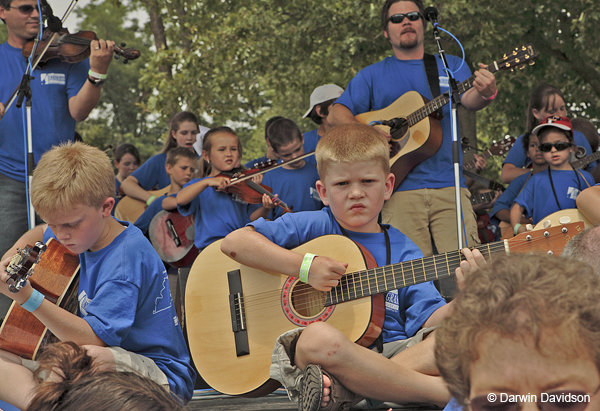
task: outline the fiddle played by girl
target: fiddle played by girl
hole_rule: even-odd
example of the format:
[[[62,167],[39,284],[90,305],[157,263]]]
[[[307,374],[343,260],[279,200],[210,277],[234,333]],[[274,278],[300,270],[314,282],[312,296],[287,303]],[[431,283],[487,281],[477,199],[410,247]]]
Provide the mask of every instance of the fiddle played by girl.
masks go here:
[[[262,204],[252,205],[225,191],[230,185],[231,178],[223,173],[234,171],[239,166],[242,153],[242,147],[239,138],[231,128],[223,126],[210,129],[204,137],[202,156],[209,166],[209,173],[207,177],[193,180],[186,184],[176,197],[179,213],[184,216],[195,214],[195,245],[200,251],[213,242],[224,237],[231,232],[261,217],[266,217],[271,209],[276,206],[276,196],[273,200],[266,194],[262,194]]]

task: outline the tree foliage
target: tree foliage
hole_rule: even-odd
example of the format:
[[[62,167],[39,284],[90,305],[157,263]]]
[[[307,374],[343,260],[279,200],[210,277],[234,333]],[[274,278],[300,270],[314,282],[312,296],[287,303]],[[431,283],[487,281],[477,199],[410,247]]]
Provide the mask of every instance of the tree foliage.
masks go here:
[[[294,119],[305,132],[316,126],[311,121],[300,117],[308,107],[310,94],[315,87],[327,83],[335,83],[343,87],[362,68],[392,53],[383,35],[379,15],[383,0],[298,0],[293,2],[281,0],[94,0],[78,12],[85,19],[81,26],[95,31],[100,35],[142,50],[142,58],[127,66],[112,63],[99,108],[92,117],[78,127],[87,140],[99,146],[127,141],[139,145],[146,156],[159,150],[168,120],[175,112],[185,109],[199,113],[205,126],[229,124],[237,130],[244,144],[246,159],[262,155],[264,148],[264,123],[270,116],[281,115]],[[538,0],[471,1],[465,0],[447,0],[437,4],[441,27],[454,34],[464,47],[467,64],[475,71],[479,62],[488,64],[523,44],[532,42],[539,55],[535,65],[515,72],[496,74],[500,92],[493,104],[476,114],[479,147],[488,147],[493,140],[523,134],[529,93],[539,83],[553,84],[563,90],[572,116],[584,116],[596,123],[600,116],[598,101],[600,94],[600,51],[595,42],[599,37],[600,3],[594,0],[573,0],[569,2],[550,2]],[[447,53],[461,55],[460,47],[446,34],[442,32],[442,43]],[[132,10],[145,10],[151,18],[142,23],[129,17]],[[426,34],[427,52],[437,52],[429,25]],[[490,177],[498,178],[500,158],[487,172]]]

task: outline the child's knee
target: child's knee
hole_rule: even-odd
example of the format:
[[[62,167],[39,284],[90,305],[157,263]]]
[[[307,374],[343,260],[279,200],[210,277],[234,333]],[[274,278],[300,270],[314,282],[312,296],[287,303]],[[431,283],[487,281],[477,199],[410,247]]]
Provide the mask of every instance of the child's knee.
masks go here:
[[[296,354],[305,357],[309,360],[313,360],[316,362],[322,356],[330,357],[346,343],[350,341],[344,334],[334,327],[326,323],[320,322],[316,322],[308,326],[300,335],[296,349]]]

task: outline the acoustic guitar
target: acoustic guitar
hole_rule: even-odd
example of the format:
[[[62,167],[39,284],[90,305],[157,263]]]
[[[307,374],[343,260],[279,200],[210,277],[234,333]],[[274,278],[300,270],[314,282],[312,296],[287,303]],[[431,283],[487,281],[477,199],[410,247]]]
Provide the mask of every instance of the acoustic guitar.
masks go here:
[[[28,280],[34,288],[42,293],[46,299],[73,313],[77,312],[78,277],[80,261],[78,256],[70,252],[58,241],[50,239],[46,245],[39,243],[32,247],[28,246],[23,249],[12,259],[6,271],[11,275],[11,282],[17,283],[22,280]],[[13,302],[0,329],[0,349],[16,354],[27,359],[35,359],[45,346],[58,340],[34,315]]]
[[[593,226],[587,218],[576,208],[560,210],[549,215],[542,219],[535,225],[534,230],[544,229],[550,227],[556,227],[575,222],[583,222],[586,229]]]
[[[494,141],[490,148],[480,153],[481,156],[487,159],[493,156],[503,155],[509,151],[514,144],[517,139],[511,136],[507,136],[498,142]],[[476,163],[476,159],[472,159],[472,160],[463,164],[463,170],[471,170],[475,168]]]
[[[147,207],[146,203],[128,196],[125,196],[120,200],[115,209],[114,215],[117,219],[134,223],[143,213]],[[170,185],[159,190],[151,191],[149,193],[157,197],[167,195],[170,189]]]
[[[173,266],[180,268],[185,267],[192,263],[198,254],[198,249],[194,246],[195,232],[194,218],[192,215],[184,217],[177,211],[168,211],[162,210],[154,216],[149,226],[148,232],[150,240],[157,253],[163,261],[168,263]]]
[[[299,255],[309,252],[330,257],[350,264],[339,285],[328,292],[319,291],[293,277],[274,272],[265,272],[239,264],[220,251],[221,240],[210,245],[202,251],[191,268],[186,288],[185,300],[189,346],[196,367],[203,379],[214,389],[225,394],[252,396],[266,395],[281,385],[269,377],[272,350],[278,336],[288,331],[318,321],[326,321],[341,331],[350,339],[367,347],[377,338],[384,323],[385,309],[384,292],[453,275],[463,257],[459,250],[451,252],[376,268],[373,259],[366,249],[344,236],[328,235],[313,240],[294,249]],[[584,228],[581,222],[559,227],[522,234],[510,240],[490,243],[477,247],[489,261],[495,253],[520,253],[539,252],[559,254],[568,240]]]
[[[448,91],[430,101],[415,91],[408,91],[386,108],[357,115],[356,119],[364,124],[379,123],[385,125],[377,125],[389,132],[392,137],[390,152],[390,162],[391,170],[396,176],[394,191],[412,169],[419,163],[434,155],[440,148],[442,141],[442,130],[438,110],[450,102],[450,97]],[[501,58],[485,68],[492,73],[502,70],[509,70],[526,63],[533,64],[533,59],[538,56],[532,44],[526,44]],[[458,85],[458,91],[460,95],[472,88],[475,76],[472,76]]]

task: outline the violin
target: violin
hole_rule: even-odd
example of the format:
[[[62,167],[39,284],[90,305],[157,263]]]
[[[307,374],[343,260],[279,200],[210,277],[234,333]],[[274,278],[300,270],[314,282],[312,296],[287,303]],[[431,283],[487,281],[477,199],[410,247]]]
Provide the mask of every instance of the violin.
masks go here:
[[[58,58],[68,63],[75,63],[80,62],[86,59],[90,56],[90,44],[92,40],[99,40],[93,31],[80,31],[74,34],[69,34],[68,29],[64,28],[55,36],[51,30],[44,30],[42,37],[37,49],[34,59],[37,59],[45,49],[45,53],[41,56],[40,62],[45,62],[51,59]],[[115,59],[120,56],[124,58],[124,63],[130,60],[137,59],[140,55],[139,51],[131,48],[123,49],[126,44],[122,43],[122,47],[114,46]],[[22,49],[22,53],[26,58],[30,57],[35,41],[31,39]]]
[[[238,168],[227,172],[223,172],[215,177],[221,177],[225,176],[231,178],[231,184],[225,188],[224,192],[237,195],[241,200],[249,204],[261,204],[263,194],[267,194],[273,200],[272,188],[263,184],[254,183],[250,178],[257,174],[254,169],[250,170],[243,170]],[[281,207],[286,212],[292,212],[291,208],[286,203],[277,198],[276,205]]]

